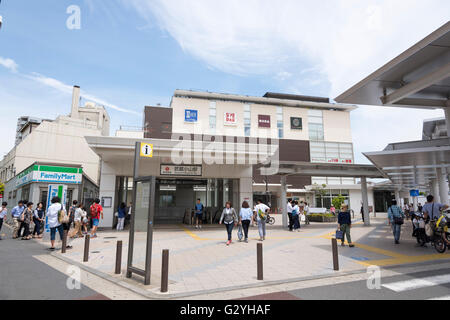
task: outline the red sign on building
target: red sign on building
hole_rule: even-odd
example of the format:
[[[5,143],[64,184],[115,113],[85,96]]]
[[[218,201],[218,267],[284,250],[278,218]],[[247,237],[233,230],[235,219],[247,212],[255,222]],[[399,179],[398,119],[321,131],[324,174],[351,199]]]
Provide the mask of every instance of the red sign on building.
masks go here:
[[[270,115],[258,115],[258,126],[261,128],[271,128],[271,119]]]
[[[235,125],[237,123],[236,114],[237,113],[230,113],[226,112],[225,114],[224,112],[224,124],[227,125]]]

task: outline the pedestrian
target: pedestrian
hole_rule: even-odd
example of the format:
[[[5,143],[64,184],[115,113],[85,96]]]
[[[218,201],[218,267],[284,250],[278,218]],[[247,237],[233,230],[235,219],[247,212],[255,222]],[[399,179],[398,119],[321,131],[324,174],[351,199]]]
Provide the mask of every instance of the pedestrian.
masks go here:
[[[287,208],[287,213],[289,221],[289,231],[292,231],[293,227],[293,223],[292,214],[293,208],[292,204],[293,200],[292,199],[288,199]]]
[[[423,209],[424,217],[429,219],[430,220],[437,220],[441,216],[441,212],[442,210],[446,210],[449,206],[434,202],[434,197],[433,195],[429,195],[428,197],[427,195],[427,203],[424,204]]]
[[[88,226],[89,222],[88,215],[84,208],[84,204],[83,206],[82,213],[82,220],[81,218],[83,233],[81,234],[86,235],[88,234]]]
[[[204,209],[204,205],[201,203],[201,199],[197,199],[197,202],[195,206],[195,213],[196,227],[197,229],[201,229],[202,228],[202,224]]]
[[[297,231],[300,232],[300,227],[301,229],[300,222],[300,217],[301,209],[297,200],[296,202],[295,200],[292,214],[293,220],[293,231]]]
[[[124,225],[126,214],[126,204],[122,202],[118,209],[118,216],[117,231],[121,231],[124,230]]]
[[[3,223],[5,220],[6,219],[8,210],[7,209],[7,202],[3,202],[1,207],[0,210],[0,233],[2,228]],[[0,236],[0,240],[2,240],[1,235]]]
[[[99,225],[100,219],[100,218],[103,219],[103,209],[101,205],[100,204],[100,199],[96,198],[90,208],[92,223],[93,226],[91,232],[91,238],[97,238],[97,234],[96,233]]]
[[[304,209],[305,213],[305,224],[307,225],[311,224],[310,223],[309,219],[310,209],[307,202],[304,203],[305,205]]]
[[[423,210],[423,205],[422,207],[421,203],[418,203],[418,210],[421,214]]]
[[[403,208],[404,212],[405,215],[408,216],[409,216],[409,211],[410,207],[409,204],[405,203]]]
[[[33,204],[32,202],[28,202],[26,206],[26,208],[23,212],[21,218],[22,223],[20,228],[19,231],[19,236],[20,234],[20,230],[23,226],[24,231],[23,235],[22,240],[28,240],[32,239],[32,236],[30,231],[30,227],[31,219],[33,216],[33,209],[32,211]]]
[[[21,200],[18,203],[18,205],[12,209],[11,213],[13,220],[13,239],[15,239],[19,237],[19,230],[21,223],[19,220],[21,215],[25,209],[24,202],[25,201]]]
[[[336,216],[336,210],[334,206],[332,205],[330,209],[331,214],[334,216]]]
[[[388,212],[388,216],[389,222],[391,225],[394,236],[395,244],[399,244],[400,237],[401,233],[401,225],[404,223],[405,215],[401,209],[401,208],[397,206],[397,202],[396,200],[392,200],[392,205],[389,207]]]
[[[225,224],[227,231],[228,235],[228,239],[227,246],[229,246],[232,242],[232,232],[235,225],[236,227],[239,220],[236,213],[235,209],[232,206],[231,202],[227,202],[225,207],[220,218],[219,224]]]
[[[42,238],[41,231],[41,227],[44,222],[45,211],[44,211],[42,202],[39,202],[33,214],[34,229],[33,234],[33,238],[37,238],[40,239]]]
[[[342,204],[341,209],[338,215],[338,230],[342,231],[343,233],[343,237],[341,240],[341,245],[345,247],[345,238],[346,238],[349,245],[349,247],[354,247],[353,243],[352,242],[350,232],[352,225],[350,212],[349,212],[347,204]]]
[[[71,207],[69,209],[69,229],[74,226],[74,220],[75,212],[78,207],[78,201],[76,200],[74,200]]]
[[[241,224],[244,231],[245,242],[248,243],[248,233],[250,224],[253,218],[253,213],[247,201],[244,201],[241,208],[239,216],[239,223]]]
[[[363,222],[365,222],[364,207],[365,206],[361,205],[360,213],[362,217]]]
[[[257,200],[257,205],[255,206],[254,213],[254,218],[257,222],[258,226],[258,229],[260,237],[259,241],[264,241],[266,238],[266,223],[267,215],[270,211],[270,207],[269,207],[263,203],[262,202],[261,200]]]
[[[83,237],[82,230],[83,221],[82,223],[83,216],[85,213],[83,204],[79,204],[76,209],[74,215],[74,228],[70,236],[72,238],[79,238]]]
[[[61,241],[62,241],[64,236],[64,232],[63,225],[60,223],[61,217],[65,215],[65,211],[63,206],[59,197],[55,197],[51,199],[51,204],[47,211],[47,222],[50,228],[50,238],[51,246],[48,250],[55,251],[55,246],[56,232],[58,231]]]

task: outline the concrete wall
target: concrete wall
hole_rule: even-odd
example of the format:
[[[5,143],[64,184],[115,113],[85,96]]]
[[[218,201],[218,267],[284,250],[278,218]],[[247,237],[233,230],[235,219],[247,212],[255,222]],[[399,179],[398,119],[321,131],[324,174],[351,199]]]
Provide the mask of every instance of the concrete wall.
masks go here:
[[[362,196],[360,188],[359,190],[349,190],[350,204],[350,209],[353,209],[355,212],[355,217],[357,217],[360,212],[362,200]],[[369,208],[371,205],[374,209],[374,193],[373,189],[368,189],[368,202]]]
[[[82,165],[84,171],[93,181],[98,181],[99,177],[99,157],[88,145],[83,136],[95,136],[101,134],[100,130],[71,125],[59,122],[45,122],[45,121],[22,141],[16,148],[14,164],[17,173],[22,171],[35,162],[42,162],[62,164],[78,164]]]
[[[350,112],[341,111],[337,111],[323,110],[324,135],[325,141],[336,142],[347,142],[352,143],[352,137],[350,116]]]

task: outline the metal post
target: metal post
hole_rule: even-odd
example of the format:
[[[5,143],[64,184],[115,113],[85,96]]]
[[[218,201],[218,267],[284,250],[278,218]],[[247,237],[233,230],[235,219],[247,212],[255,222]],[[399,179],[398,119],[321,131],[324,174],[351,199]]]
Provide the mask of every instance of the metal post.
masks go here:
[[[257,280],[263,280],[263,245],[262,243],[258,243],[257,246]]]
[[[90,240],[90,236],[88,233],[85,237],[84,255],[83,263],[84,262],[88,262],[89,256],[89,248]]]
[[[283,227],[286,228],[288,227],[287,205],[287,178],[286,176],[282,176],[281,179],[281,205],[282,221]]]
[[[155,209],[155,198],[156,178],[151,176],[149,183],[150,183],[149,206],[148,224],[147,229],[147,241],[145,271],[145,276],[144,285],[151,285],[151,266],[152,256],[153,234],[153,229]]]
[[[334,238],[332,240],[332,247],[333,263],[333,267],[335,271],[339,271],[339,267],[338,252],[337,240],[338,239]]]
[[[161,292],[164,293],[168,292],[168,284],[169,264],[169,250],[163,250],[162,255],[162,266],[161,285]]]
[[[122,255],[122,241],[117,241],[116,256],[116,263],[115,274],[121,274]]]
[[[62,244],[61,253],[64,254],[66,253],[67,245],[67,241],[68,231],[66,230],[64,230],[63,235]]]

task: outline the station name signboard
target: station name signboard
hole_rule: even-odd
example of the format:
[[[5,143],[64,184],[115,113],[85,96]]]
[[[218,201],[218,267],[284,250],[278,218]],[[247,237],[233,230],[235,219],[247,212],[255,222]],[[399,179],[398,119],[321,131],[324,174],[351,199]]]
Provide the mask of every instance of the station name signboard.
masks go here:
[[[200,165],[161,165],[160,168],[160,174],[163,176],[202,176],[202,166]]]

